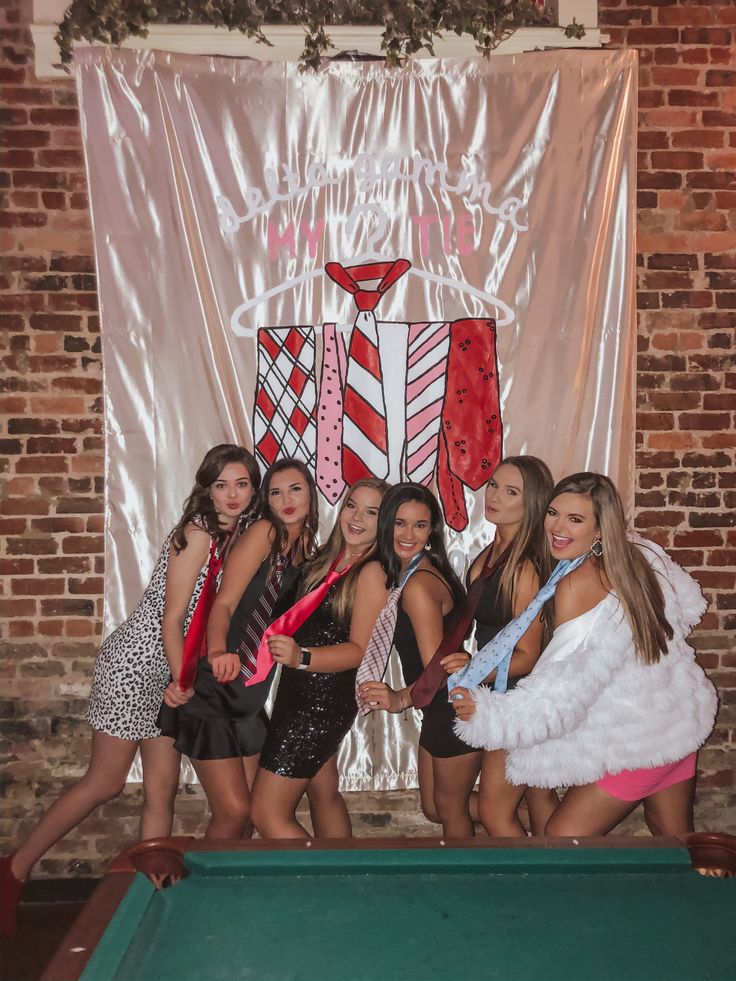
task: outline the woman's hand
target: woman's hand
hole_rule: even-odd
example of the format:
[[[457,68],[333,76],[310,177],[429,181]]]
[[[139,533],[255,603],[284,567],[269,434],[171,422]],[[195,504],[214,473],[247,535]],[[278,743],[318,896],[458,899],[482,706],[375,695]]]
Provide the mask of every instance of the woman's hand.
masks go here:
[[[364,707],[373,710],[381,710],[393,713],[398,713],[408,706],[404,704],[402,693],[394,690],[384,682],[369,681],[361,684],[358,690],[359,697]]]
[[[301,648],[292,637],[284,635],[272,635],[267,640],[269,650],[275,662],[279,663],[292,668],[297,668],[301,663]]]
[[[469,721],[475,715],[476,707],[474,700],[471,693],[467,688],[461,687],[455,687],[449,693],[452,705],[458,718],[464,721]]]
[[[239,676],[241,663],[239,656],[236,654],[224,652],[216,652],[208,654],[214,678],[220,683],[225,684],[233,681]]]
[[[464,651],[459,651],[447,655],[441,659],[440,663],[449,676],[465,668],[470,661],[470,656]]]
[[[193,687],[185,690],[180,689],[178,681],[172,680],[164,691],[163,696],[164,703],[170,708],[175,709],[187,703],[193,697],[194,693]]]

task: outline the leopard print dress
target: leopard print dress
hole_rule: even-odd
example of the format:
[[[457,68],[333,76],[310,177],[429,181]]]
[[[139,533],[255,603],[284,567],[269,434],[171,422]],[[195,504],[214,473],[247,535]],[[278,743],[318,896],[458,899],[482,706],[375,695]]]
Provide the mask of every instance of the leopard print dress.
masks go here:
[[[148,586],[138,606],[129,618],[103,641],[95,663],[86,721],[95,729],[121,739],[138,740],[156,738],[162,734],[155,721],[162,703],[163,692],[171,679],[169,666],[164,652],[162,629],[171,532],[165,541]],[[198,575],[185,620],[185,632],[189,625],[206,578],[209,561],[208,556]]]

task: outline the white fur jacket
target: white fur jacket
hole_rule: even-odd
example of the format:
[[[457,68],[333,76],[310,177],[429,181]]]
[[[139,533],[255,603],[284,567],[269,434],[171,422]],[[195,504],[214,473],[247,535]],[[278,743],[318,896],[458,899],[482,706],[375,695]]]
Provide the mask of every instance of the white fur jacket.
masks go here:
[[[610,594],[590,611],[558,627],[532,672],[504,695],[485,688],[474,689],[477,712],[468,722],[455,721],[455,731],[466,743],[482,749],[507,749],[506,775],[512,783],[543,787],[584,785],[621,770],[652,767],[679,760],[699,748],[712,730],[717,706],[716,692],[697,663],[686,638],[707,607],[698,584],[657,545],[632,536],[658,575],[664,593],[666,614],[675,634],[657,665],[643,665],[636,657],[631,630],[615,594]]]

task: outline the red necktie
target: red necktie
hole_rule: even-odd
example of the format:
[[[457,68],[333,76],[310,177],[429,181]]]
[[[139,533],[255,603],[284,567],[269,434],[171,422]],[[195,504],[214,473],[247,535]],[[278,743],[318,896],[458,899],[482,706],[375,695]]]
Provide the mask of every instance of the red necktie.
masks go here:
[[[460,650],[476,612],[486,581],[504,565],[508,554],[508,549],[489,567],[488,563],[492,550],[490,548],[481,572],[469,588],[465,600],[452,612],[452,617],[439,648],[425,667],[422,673],[413,686],[411,692],[411,700],[414,707],[419,709],[428,706],[447,680],[448,675],[440,662],[445,656]]]
[[[335,571],[342,558],[340,554],[322,582],[295,603],[291,608],[278,618],[264,631],[257,653],[257,667],[254,675],[245,682],[246,686],[253,685],[267,678],[274,664],[267,642],[269,637],[275,635],[293,636],[296,631],[320,605],[332,585],[349,571],[351,565],[339,572]]]
[[[179,681],[179,687],[183,690],[189,689],[192,685],[196,674],[198,661],[206,652],[205,636],[208,618],[217,590],[217,584],[222,565],[222,559],[213,538],[211,542],[206,577],[185,636],[182,653],[182,662]]]

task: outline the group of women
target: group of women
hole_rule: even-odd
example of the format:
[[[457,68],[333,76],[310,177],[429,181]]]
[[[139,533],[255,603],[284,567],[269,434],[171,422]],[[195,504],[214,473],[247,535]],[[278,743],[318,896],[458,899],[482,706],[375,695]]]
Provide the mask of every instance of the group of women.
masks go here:
[[[131,617],[103,642],[95,666],[88,717],[93,730],[91,759],[85,776],[52,805],[13,855],[2,860],[3,933],[12,932],[21,886],[41,856],[99,805],[120,793],[136,750],[141,749],[144,793],[140,837],[166,836],[171,830],[181,754],[189,756],[210,803],[209,838],[234,839],[257,832],[272,838],[308,837],[295,812],[305,792],[316,837],[350,837],[350,817],[338,787],[337,753],[359,710],[401,712],[411,706],[434,660],[460,683],[443,684],[423,703],[418,755],[422,809],[450,837],[470,837],[479,822],[489,835],[525,836],[517,808],[526,793],[531,832],[558,835],[606,834],[643,799],[647,823],[654,834],[691,831],[696,752],[711,730],[716,708],[715,691],[695,662],[686,638],[706,606],[695,582],[658,547],[628,534],[621,499],[608,477],[579,473],[554,485],[548,467],[534,456],[509,457],[497,467],[485,491],[485,517],[496,528],[492,541],[471,563],[463,586],[447,558],[441,510],[433,494],[421,484],[361,480],[347,491],[329,538],[317,548],[317,495],[312,475],[299,460],[279,460],[262,477],[252,454],[228,443],[207,452],[180,520],[166,540],[143,599]],[[461,644],[443,654],[442,641],[473,622],[479,652],[507,645],[508,685],[500,662],[472,687],[462,683],[472,661]],[[186,643],[218,564],[218,590],[207,610],[206,643],[193,682],[182,674]],[[398,651],[406,687],[393,691],[378,672],[357,673],[373,656],[382,637]],[[270,720],[263,712],[277,665],[283,666]],[[550,575],[564,572],[555,589],[539,594]],[[556,788],[570,787],[560,802]]]

